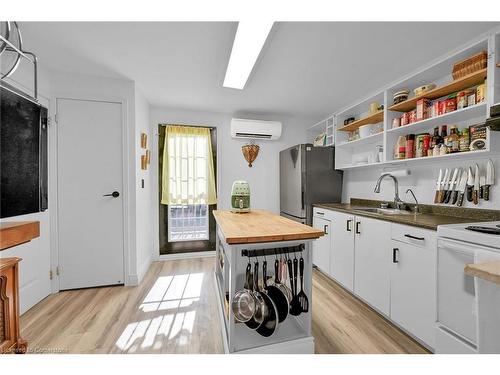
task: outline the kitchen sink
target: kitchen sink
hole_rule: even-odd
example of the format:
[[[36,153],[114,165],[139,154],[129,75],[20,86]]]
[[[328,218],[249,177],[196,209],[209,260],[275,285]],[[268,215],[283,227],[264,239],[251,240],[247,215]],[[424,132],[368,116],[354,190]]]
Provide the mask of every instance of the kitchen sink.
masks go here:
[[[370,207],[368,208],[354,208],[354,210],[359,211],[365,212],[374,213],[385,215],[414,215],[415,213],[410,211],[397,209],[393,208],[378,208]]]

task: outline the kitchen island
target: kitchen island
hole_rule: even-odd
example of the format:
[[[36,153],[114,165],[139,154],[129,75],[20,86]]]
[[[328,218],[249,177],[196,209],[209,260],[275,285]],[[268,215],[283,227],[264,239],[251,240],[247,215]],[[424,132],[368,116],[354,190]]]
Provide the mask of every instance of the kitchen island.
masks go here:
[[[310,243],[324,234],[323,231],[301,224],[275,214],[262,210],[253,210],[248,213],[237,213],[217,210],[213,213],[217,224],[217,232],[215,280],[225,353],[314,353],[314,339],[311,332],[312,302],[312,257]],[[267,261],[268,276],[275,278],[274,265],[276,260],[280,261],[289,260],[293,261],[303,258],[303,290],[309,301],[308,311],[295,315],[289,314],[282,322],[278,323],[274,332],[268,336],[264,336],[257,330],[250,328],[236,319],[230,306],[237,291],[244,290],[246,268],[250,263],[252,271],[258,262],[259,285],[262,289],[262,264]],[[300,277],[295,290],[301,291]],[[289,287],[291,283],[287,276],[286,282]]]

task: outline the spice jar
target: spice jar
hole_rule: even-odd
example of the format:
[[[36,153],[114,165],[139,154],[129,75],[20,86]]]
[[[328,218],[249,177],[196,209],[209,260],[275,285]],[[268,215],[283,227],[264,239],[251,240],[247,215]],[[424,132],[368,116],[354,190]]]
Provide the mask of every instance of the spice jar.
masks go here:
[[[457,128],[456,126],[452,126],[450,130],[450,134],[447,138],[447,142],[448,152],[451,153],[459,152],[459,137],[458,133]]]
[[[405,157],[408,159],[410,158],[414,158],[415,156],[415,135],[413,134],[408,134],[406,137]]]
[[[395,147],[394,159],[405,159],[406,151],[406,141],[404,136],[399,136],[397,141]]]
[[[482,103],[486,98],[486,83],[484,83],[482,84],[477,86],[476,93],[476,104]]]
[[[431,135],[429,134],[424,134],[423,139],[422,156],[425,157],[429,155],[430,146],[431,140]]]
[[[468,128],[464,128],[461,133],[459,139],[459,152],[464,152],[469,151],[469,146],[470,142],[469,137],[469,132]]]
[[[396,117],[395,119],[394,117],[392,124],[392,128],[397,128],[401,126],[401,119],[400,117]]]
[[[439,156],[440,154],[440,149],[442,145],[443,144],[436,144],[432,150],[432,156]]]
[[[457,101],[456,108],[458,109],[462,109],[467,107],[467,100],[466,93],[465,91],[461,91],[457,93]]]
[[[417,121],[417,111],[415,110],[413,110],[409,112],[409,124],[411,124]]]
[[[447,113],[452,112],[456,110],[457,102],[457,100],[456,95],[452,94],[453,95],[448,96],[446,100],[445,101],[445,112],[443,113]]]
[[[404,126],[409,124],[409,112],[404,113],[401,117],[400,122],[400,126]]]
[[[468,89],[467,91],[466,89],[467,103],[467,107],[472,106],[476,104],[476,90],[472,89]]]

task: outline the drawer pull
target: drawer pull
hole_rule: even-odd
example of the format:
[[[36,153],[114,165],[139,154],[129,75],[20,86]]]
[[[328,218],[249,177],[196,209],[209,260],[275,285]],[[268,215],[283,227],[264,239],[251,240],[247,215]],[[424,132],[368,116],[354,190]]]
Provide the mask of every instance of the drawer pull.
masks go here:
[[[424,237],[418,237],[408,234],[403,235],[408,238],[417,240],[422,241],[426,240],[425,239]]]
[[[351,219],[349,220],[347,220],[346,223],[346,230],[349,232],[351,232],[351,224],[353,220]]]
[[[324,212],[316,211],[316,214],[320,215],[324,215]]]
[[[361,224],[360,222],[356,222],[355,231],[356,234],[361,234],[359,228],[360,224]]]
[[[399,256],[399,249],[397,248],[393,248],[393,263],[399,263],[398,254]]]
[[[324,234],[327,235],[328,235],[328,225],[324,225]]]

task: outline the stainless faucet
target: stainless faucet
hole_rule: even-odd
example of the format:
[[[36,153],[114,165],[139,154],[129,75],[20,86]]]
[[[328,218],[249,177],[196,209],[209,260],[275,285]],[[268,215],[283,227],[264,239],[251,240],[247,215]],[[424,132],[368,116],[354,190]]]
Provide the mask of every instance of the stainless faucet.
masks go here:
[[[414,210],[415,213],[418,213],[419,211],[419,204],[417,199],[414,193],[411,188],[409,188],[406,190],[406,194],[411,193],[412,196],[415,201]]]
[[[376,193],[380,193],[380,190],[381,182],[385,177],[389,177],[393,179],[394,183],[395,193],[394,199],[394,203],[397,209],[403,209],[404,203],[400,198],[399,196],[398,189],[398,181],[396,177],[389,173],[385,173],[381,175],[377,181],[374,191]]]

